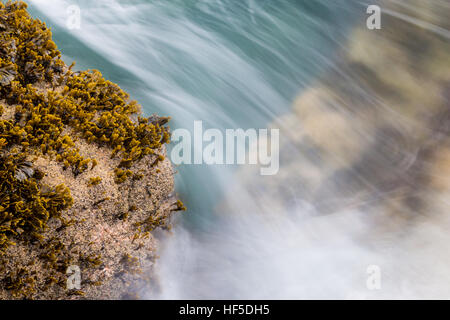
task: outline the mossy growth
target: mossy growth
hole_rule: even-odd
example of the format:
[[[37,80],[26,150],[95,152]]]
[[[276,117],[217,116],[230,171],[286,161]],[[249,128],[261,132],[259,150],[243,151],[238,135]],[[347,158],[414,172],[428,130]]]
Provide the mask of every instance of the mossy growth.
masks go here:
[[[116,168],[115,171],[115,176],[116,174],[115,181],[118,184],[120,184],[126,181],[127,178],[133,175],[133,172],[130,170],[123,170],[119,168]]]
[[[91,254],[92,255],[84,256],[80,256],[80,261],[85,264],[89,267],[95,267],[95,268],[99,267],[102,263],[101,257],[100,255],[96,256]]]
[[[89,179],[88,186],[95,186],[100,184],[102,180],[100,177],[93,177]]]
[[[187,209],[184,204],[181,200],[177,200],[175,206],[176,204],[176,209],[173,211],[186,211]]]

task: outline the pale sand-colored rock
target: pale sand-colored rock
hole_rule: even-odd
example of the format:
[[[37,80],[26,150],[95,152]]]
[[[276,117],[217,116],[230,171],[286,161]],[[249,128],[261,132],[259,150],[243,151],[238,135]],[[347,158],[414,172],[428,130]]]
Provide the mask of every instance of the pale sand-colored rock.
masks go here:
[[[156,256],[157,242],[150,232],[145,238],[134,238],[139,229],[135,224],[150,217],[162,219],[162,227],[168,227],[171,213],[177,209],[176,200],[173,193],[174,188],[173,169],[169,159],[164,160],[153,166],[156,156],[148,156],[132,167],[133,172],[143,174],[142,180],[135,181],[130,177],[124,184],[115,184],[114,179],[114,170],[120,161],[118,157],[111,159],[111,149],[87,143],[84,139],[77,139],[75,134],[71,134],[83,157],[96,159],[99,165],[75,177],[71,170],[63,170],[61,163],[41,155],[30,156],[35,168],[47,173],[42,182],[52,187],[63,184],[70,189],[74,202],[73,206],[61,215],[66,221],[75,220],[74,224],[60,230],[61,222],[55,219],[50,221],[48,231],[44,234],[45,242],[55,237],[65,245],[66,249],[58,258],[69,257],[73,260],[69,264],[81,267],[82,287],[84,296],[70,295],[71,291],[66,290],[67,277],[64,272],[58,272],[46,266],[46,260],[41,258],[44,251],[39,244],[27,244],[19,243],[10,247],[5,255],[9,258],[0,267],[3,277],[26,266],[30,273],[35,272],[36,282],[36,293],[29,298],[40,299],[119,299],[130,293],[132,297],[135,289],[149,281],[152,273],[152,266]],[[98,266],[92,266],[82,260],[88,256],[99,257],[102,263]],[[54,277],[61,283],[46,290],[41,290],[50,277]],[[0,299],[13,299],[11,292],[0,287]],[[11,118],[14,114],[13,107],[9,107],[3,104],[5,111],[2,118]],[[128,255],[139,260],[137,265],[128,265],[123,258]],[[88,187],[89,178],[101,177],[101,184]],[[130,268],[142,269],[142,273],[132,274]],[[164,146],[158,153],[165,154]],[[128,219],[123,219],[124,213],[128,213]],[[101,285],[90,284],[101,281]],[[129,209],[135,207],[135,212]]]

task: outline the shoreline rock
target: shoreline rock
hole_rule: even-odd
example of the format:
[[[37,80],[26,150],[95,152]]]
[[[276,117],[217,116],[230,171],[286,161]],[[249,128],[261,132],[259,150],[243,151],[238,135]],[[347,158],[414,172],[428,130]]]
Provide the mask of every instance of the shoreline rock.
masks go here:
[[[168,119],[155,116],[144,118],[140,117],[140,107],[116,85],[107,81],[96,71],[74,72],[60,60],[60,55],[45,24],[28,16],[24,2],[8,2],[0,5],[0,107],[0,174],[2,179],[0,192],[0,299],[109,299],[134,298],[140,286],[149,283],[158,243],[151,233],[157,227],[168,228],[172,212],[184,210],[184,206],[174,195],[174,173],[171,162],[166,157],[165,144],[169,142]],[[80,268],[81,288],[67,288],[68,268]]]

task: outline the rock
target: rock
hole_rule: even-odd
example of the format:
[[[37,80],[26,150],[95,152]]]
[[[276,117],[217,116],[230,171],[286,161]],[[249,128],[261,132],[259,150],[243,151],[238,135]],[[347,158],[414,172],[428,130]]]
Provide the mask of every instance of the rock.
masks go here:
[[[148,119],[139,117],[141,109],[118,86],[107,81],[96,71],[74,72],[61,61],[48,29],[41,22],[30,17],[23,2],[0,3],[0,41],[3,49],[0,53],[0,172],[2,183],[0,190],[0,299],[114,299],[136,297],[135,292],[150,281],[158,243],[151,233],[157,227],[169,228],[171,214],[184,208],[173,194],[174,184],[172,163],[165,156],[169,132],[165,125],[168,119],[154,116]],[[8,48],[5,43],[18,44]]]

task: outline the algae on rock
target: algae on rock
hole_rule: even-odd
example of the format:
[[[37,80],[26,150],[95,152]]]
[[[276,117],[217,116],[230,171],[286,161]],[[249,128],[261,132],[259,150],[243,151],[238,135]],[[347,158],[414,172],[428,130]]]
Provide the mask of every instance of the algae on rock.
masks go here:
[[[146,278],[134,271],[150,269],[157,243],[149,232],[158,226],[167,226],[171,212],[184,209],[183,204],[173,196],[173,171],[170,161],[165,158],[165,144],[169,142],[168,118],[153,117],[145,118],[140,116],[140,106],[115,84],[104,79],[99,71],[72,72],[72,66],[65,65],[46,25],[28,14],[26,3],[19,1],[9,1],[4,4],[0,2],[0,275],[0,299],[21,298],[33,299],[96,298],[117,298],[129,293],[131,284]],[[72,264],[81,268],[83,282],[80,290],[66,290],[66,270]]]

